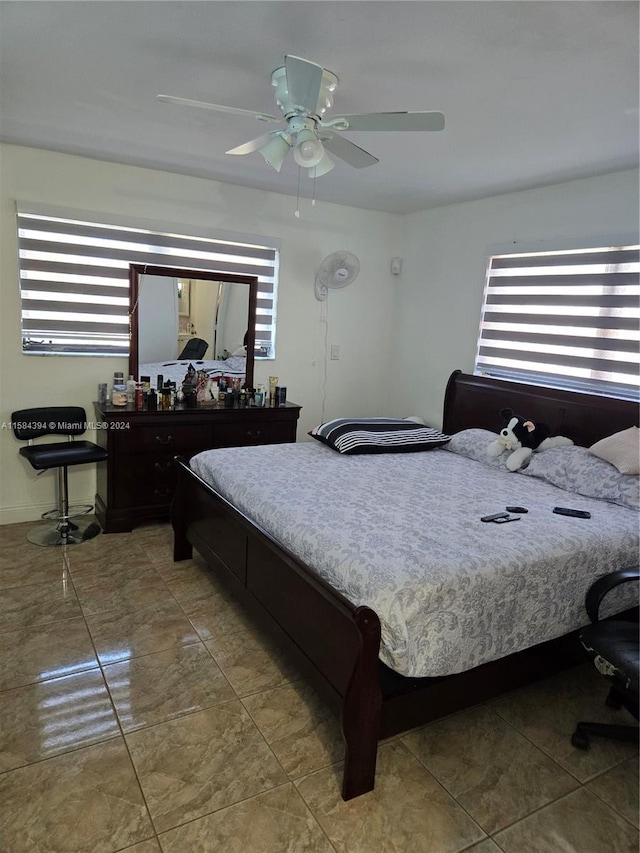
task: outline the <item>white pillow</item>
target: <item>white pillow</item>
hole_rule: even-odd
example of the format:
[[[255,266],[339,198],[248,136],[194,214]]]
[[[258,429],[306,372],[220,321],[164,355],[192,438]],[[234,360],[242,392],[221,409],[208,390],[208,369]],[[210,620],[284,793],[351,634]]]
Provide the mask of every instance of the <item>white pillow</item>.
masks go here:
[[[589,448],[590,452],[613,465],[623,474],[636,475],[640,474],[640,430],[634,425],[628,429],[609,436],[595,443]]]
[[[636,510],[640,509],[640,477],[623,475],[613,465],[591,453],[589,449],[577,446],[555,447],[533,455],[528,468],[520,473],[529,476],[536,477],[572,493],[610,502]]]

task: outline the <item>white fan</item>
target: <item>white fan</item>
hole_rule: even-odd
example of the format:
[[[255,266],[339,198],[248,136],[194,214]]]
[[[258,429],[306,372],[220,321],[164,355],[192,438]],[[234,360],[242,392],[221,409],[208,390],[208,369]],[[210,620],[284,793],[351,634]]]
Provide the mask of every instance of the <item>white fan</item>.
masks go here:
[[[279,172],[289,150],[293,148],[294,159],[299,166],[308,168],[310,178],[319,177],[330,171],[335,165],[327,151],[358,169],[378,163],[378,159],[335,131],[441,131],[444,127],[444,115],[440,112],[388,112],[337,116],[325,120],[325,113],[333,105],[333,94],[339,83],[336,75],[313,62],[287,54],[284,66],[277,69],[271,74],[271,84],[275,89],[276,102],[284,115],[280,117],[239,108],[209,103],[161,94],[157,96],[159,101],[249,117],[268,122],[286,122],[286,129],[272,131],[229,150],[227,154],[242,155],[258,151],[267,163]]]
[[[345,287],[354,281],[360,271],[360,266],[358,258],[350,252],[344,251],[339,251],[333,253],[325,258],[316,272],[314,289],[316,299],[321,302],[327,299],[329,289],[337,289]]]

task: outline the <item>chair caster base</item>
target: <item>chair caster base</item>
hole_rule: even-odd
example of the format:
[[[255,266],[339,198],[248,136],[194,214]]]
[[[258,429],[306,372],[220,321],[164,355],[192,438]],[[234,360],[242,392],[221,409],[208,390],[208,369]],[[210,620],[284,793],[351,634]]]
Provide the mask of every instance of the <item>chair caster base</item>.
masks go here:
[[[60,524],[55,527],[41,526],[30,531],[27,535],[27,540],[33,544],[41,546],[60,546],[80,544],[93,538],[101,532],[101,528],[97,522],[80,521]]]
[[[571,737],[571,742],[574,747],[584,750],[589,749],[589,738],[592,736],[609,738],[621,741],[640,743],[639,735],[640,731],[637,726],[631,725],[608,724],[593,722],[579,722]]]
[[[587,750],[589,747],[589,739],[587,735],[577,729],[576,729],[571,737],[571,742],[573,746],[582,750]]]

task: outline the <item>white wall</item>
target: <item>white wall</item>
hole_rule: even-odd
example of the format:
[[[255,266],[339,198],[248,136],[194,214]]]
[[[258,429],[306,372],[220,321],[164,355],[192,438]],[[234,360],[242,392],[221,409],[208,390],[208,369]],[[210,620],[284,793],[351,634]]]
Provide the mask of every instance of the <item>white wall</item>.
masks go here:
[[[399,216],[327,204],[301,205],[301,219],[294,217],[295,198],[217,182],[108,163],[15,146],[1,146],[0,155],[0,422],[8,424],[12,410],[40,405],[82,404],[91,419],[99,381],[110,381],[115,370],[128,371],[126,358],[46,357],[26,356],[21,353],[15,200],[180,224],[279,238],[281,249],[276,360],[257,364],[256,383],[268,384],[268,375],[278,375],[290,398],[303,406],[298,429],[299,440],[320,420],[348,411],[356,415],[389,412],[389,400],[378,391],[389,386],[389,361],[395,288],[389,269],[390,258],[399,254]],[[39,477],[18,455],[19,444],[6,427],[0,430],[0,523],[34,519],[54,504],[54,479],[50,472]],[[341,345],[341,359],[326,363],[328,381],[324,384],[324,325],[320,325],[321,307],[312,293],[315,269],[326,255],[341,248],[354,252],[361,259],[361,274],[350,287],[329,294],[329,343]],[[90,467],[70,471],[70,490],[74,503],[93,500],[96,479]]]
[[[486,261],[492,246],[510,244],[516,249],[571,247],[573,243],[587,239],[628,234],[638,238],[638,170],[633,170],[443,207],[406,216],[402,225],[404,239],[402,275],[398,278],[392,404],[399,411],[404,411],[408,400],[413,400],[412,409],[436,427],[441,425],[443,396],[448,377],[454,369],[473,372],[485,277]]]

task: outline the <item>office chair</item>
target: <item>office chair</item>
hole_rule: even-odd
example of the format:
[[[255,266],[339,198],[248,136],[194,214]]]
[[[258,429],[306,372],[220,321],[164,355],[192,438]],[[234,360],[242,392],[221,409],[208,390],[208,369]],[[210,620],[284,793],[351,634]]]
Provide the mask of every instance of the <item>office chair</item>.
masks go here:
[[[598,671],[610,680],[611,686],[606,702],[609,707],[616,708],[624,707],[638,720],[638,696],[640,685],[640,646],[637,622],[612,619],[598,622],[598,614],[601,602],[609,591],[620,584],[640,579],[640,571],[634,568],[617,571],[599,578],[590,588],[586,597],[586,610],[592,624],[581,631],[579,639]],[[609,724],[593,722],[579,722],[570,740],[574,746],[583,749],[588,749],[590,735],[606,737],[638,743],[639,731],[638,726]]]
[[[51,469],[57,470],[57,508],[43,514],[41,518],[56,522],[55,527],[40,525],[28,533],[27,539],[34,544],[46,546],[78,544],[94,537],[101,531],[97,522],[71,522],[76,518],[92,511],[93,505],[68,506],[68,467],[107,460],[107,451],[90,441],[74,441],[73,437],[81,435],[86,431],[86,414],[84,408],[72,406],[31,408],[15,411],[12,415],[12,429],[17,439],[28,442],[27,446],[21,447],[19,452],[39,474]],[[35,444],[34,439],[52,435],[65,435],[69,441]]]
[[[209,345],[205,340],[198,338],[192,338],[187,343],[178,357],[178,360],[184,360],[188,359],[195,360],[199,360],[203,359]]]

